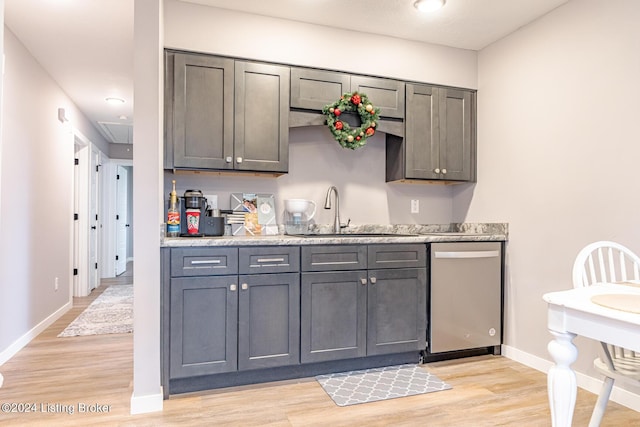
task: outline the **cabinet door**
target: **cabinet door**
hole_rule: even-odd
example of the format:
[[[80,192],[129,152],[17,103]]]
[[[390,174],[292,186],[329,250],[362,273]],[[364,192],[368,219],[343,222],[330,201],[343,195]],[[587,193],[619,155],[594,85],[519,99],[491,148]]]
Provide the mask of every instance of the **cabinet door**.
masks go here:
[[[472,117],[472,92],[445,88],[440,88],[439,106],[440,124],[439,138],[440,154],[440,167],[443,179],[452,180],[468,181],[472,179]]]
[[[235,152],[234,161],[236,170],[243,170],[277,172],[288,172],[288,156],[290,71],[288,67],[266,64],[236,61],[235,66]]]
[[[404,158],[405,162],[405,179],[440,179],[439,162],[440,156],[439,121],[438,108],[439,110],[438,93],[439,89],[426,85],[406,84],[406,93],[405,146],[406,152]]]
[[[405,82],[394,80],[353,75],[351,78],[351,91],[357,91],[366,94],[369,99],[375,107],[380,108],[380,116],[382,117],[403,119],[405,112]]]
[[[173,94],[173,109],[171,135],[167,135],[168,145],[174,148],[174,168],[221,169],[232,169],[234,164],[230,162],[233,155],[233,127],[234,61],[229,59],[197,55],[174,54]]]
[[[367,355],[372,355],[425,350],[426,343],[426,268],[405,269],[369,270],[367,321]]]
[[[361,357],[366,356],[366,298],[366,286],[367,280],[366,271],[350,271],[346,272],[330,272],[302,273],[301,278],[301,363],[307,363]]]
[[[180,378],[233,371],[237,370],[237,323],[238,295],[236,290],[237,276],[219,276],[215,277],[181,278],[171,279],[170,340],[170,378]]]
[[[238,369],[243,370],[299,364],[300,345],[300,322],[299,318],[300,310],[300,281],[298,273],[243,275],[239,277],[240,288],[239,295],[238,340]]]
[[[350,83],[350,75],[337,72],[291,67],[291,108],[297,108],[315,110],[322,110],[324,106],[332,103],[339,99],[344,93],[349,91]]]

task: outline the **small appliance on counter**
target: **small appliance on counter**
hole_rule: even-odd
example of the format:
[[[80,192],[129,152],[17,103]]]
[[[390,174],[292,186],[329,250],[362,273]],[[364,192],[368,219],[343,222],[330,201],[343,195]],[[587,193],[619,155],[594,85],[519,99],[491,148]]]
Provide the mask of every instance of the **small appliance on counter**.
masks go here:
[[[314,216],[316,211],[316,205],[314,201],[302,199],[288,199],[284,201],[285,205],[284,217],[285,233],[288,234],[308,234],[310,222]]]
[[[207,200],[203,195],[202,191],[189,189],[185,191],[181,205],[181,217],[185,219],[181,223],[181,228],[180,237],[220,236],[224,234],[224,228],[225,222],[218,210],[207,210]],[[218,216],[210,216],[216,212]]]

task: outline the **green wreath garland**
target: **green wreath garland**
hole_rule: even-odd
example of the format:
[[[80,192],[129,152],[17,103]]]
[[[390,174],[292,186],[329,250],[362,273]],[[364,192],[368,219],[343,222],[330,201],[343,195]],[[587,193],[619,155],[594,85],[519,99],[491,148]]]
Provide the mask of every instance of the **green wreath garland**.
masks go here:
[[[326,105],[323,109],[323,114],[327,117],[326,122],[334,138],[342,147],[354,150],[366,144],[366,139],[375,134],[375,130],[381,109],[374,107],[366,95],[362,93],[353,92],[351,93],[344,93],[340,99],[332,104]],[[361,126],[357,128],[353,128],[347,123],[338,118],[344,112],[358,112],[361,122]]]

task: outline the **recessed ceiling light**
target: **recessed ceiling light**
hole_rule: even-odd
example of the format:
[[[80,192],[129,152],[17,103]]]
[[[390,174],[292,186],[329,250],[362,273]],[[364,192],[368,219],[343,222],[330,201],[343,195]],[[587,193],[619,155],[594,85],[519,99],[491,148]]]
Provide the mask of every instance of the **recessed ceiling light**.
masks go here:
[[[115,105],[119,105],[125,103],[125,100],[121,98],[112,97],[108,97],[104,100],[109,103]]]
[[[417,0],[414,4],[415,8],[422,12],[431,12],[437,10],[441,8],[446,4],[446,0]]]

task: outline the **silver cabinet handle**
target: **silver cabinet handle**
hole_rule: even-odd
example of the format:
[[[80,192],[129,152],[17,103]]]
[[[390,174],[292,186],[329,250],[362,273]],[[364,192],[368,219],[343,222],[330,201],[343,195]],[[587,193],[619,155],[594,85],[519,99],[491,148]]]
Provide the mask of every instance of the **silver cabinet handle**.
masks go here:
[[[237,157],[236,159],[236,163],[241,163],[243,162],[243,158],[241,157]]]
[[[443,168],[442,171],[443,174],[446,174],[447,172],[446,168]]]
[[[283,262],[286,260],[283,258],[260,258],[256,260],[259,263],[278,262]]]
[[[193,260],[191,261],[191,265],[214,264],[220,264],[221,262],[222,261],[218,259],[214,259],[212,260]]]
[[[377,280],[376,277],[371,277],[370,280],[372,284],[376,284]]]
[[[231,163],[232,162],[232,158],[231,156],[227,156],[225,160],[227,163]]]
[[[232,291],[233,292],[237,290],[237,288],[236,284],[231,284],[230,287],[230,291]]]
[[[361,284],[364,285],[368,284],[367,283],[367,279],[365,278],[361,278],[360,281],[361,279]]]
[[[243,283],[241,286],[242,291],[243,290],[247,290],[248,289],[248,285],[247,283]]]
[[[445,251],[436,251],[434,255],[435,258],[444,258],[455,259],[466,258],[464,259],[473,258],[489,258],[501,256],[499,250],[489,250],[487,251],[453,251],[449,252]]]

